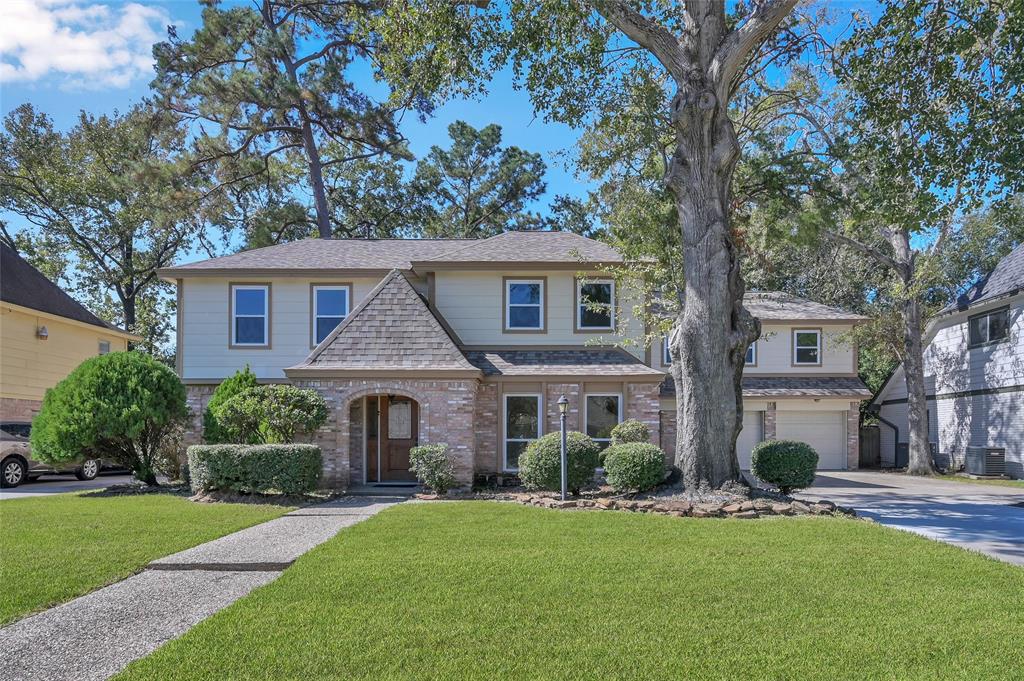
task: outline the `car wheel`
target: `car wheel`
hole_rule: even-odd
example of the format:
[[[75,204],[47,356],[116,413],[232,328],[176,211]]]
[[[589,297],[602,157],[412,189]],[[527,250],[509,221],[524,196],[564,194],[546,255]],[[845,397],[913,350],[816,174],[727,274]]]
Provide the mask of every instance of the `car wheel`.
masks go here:
[[[100,469],[100,460],[90,459],[83,462],[82,466],[75,471],[75,475],[79,480],[86,481],[92,480],[96,478]]]
[[[4,460],[0,465],[0,485],[4,488],[13,488],[19,486],[25,480],[27,471],[24,463],[19,458],[11,457]]]

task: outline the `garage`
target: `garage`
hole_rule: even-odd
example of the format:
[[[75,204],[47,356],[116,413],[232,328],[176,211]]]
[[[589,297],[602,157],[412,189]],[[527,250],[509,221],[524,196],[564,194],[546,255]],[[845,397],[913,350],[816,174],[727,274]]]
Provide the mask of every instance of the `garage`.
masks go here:
[[[793,440],[807,443],[817,451],[819,458],[818,469],[837,470],[846,468],[846,411],[778,411],[776,417],[776,437],[781,440]]]
[[[744,410],[743,417],[743,427],[738,436],[736,448],[741,470],[749,470],[751,465],[751,456],[752,450],[756,444],[763,440],[763,411]]]

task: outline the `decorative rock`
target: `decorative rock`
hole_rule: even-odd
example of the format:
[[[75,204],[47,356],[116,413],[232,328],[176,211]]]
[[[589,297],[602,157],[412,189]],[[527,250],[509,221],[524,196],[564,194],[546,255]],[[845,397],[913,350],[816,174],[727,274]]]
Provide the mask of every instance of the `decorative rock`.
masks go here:
[[[809,513],[811,509],[809,505],[800,501],[794,501],[790,504],[793,510],[798,513]]]
[[[826,508],[830,511],[836,510],[837,506],[832,502],[825,500],[820,500],[815,504]]]
[[[674,501],[663,504],[664,508],[672,513],[679,512],[687,514],[691,511],[693,507],[691,503],[686,501]]]
[[[729,514],[733,514],[738,513],[746,509],[743,509],[743,504],[739,503],[733,503],[722,507],[722,511]]]
[[[759,512],[752,510],[748,511],[742,511],[732,514],[731,517],[739,519],[754,519],[759,517]]]
[[[792,515],[793,511],[791,504],[781,503],[775,503],[770,505],[770,509],[772,513],[780,515]]]
[[[583,508],[587,508],[592,507],[596,504],[593,500],[587,499],[582,499],[577,502],[577,506]]]
[[[755,506],[753,502],[749,501],[745,501],[740,504],[740,511],[748,511],[755,510]]]
[[[755,510],[761,512],[770,511],[773,504],[770,500],[766,499],[757,499],[752,502]]]
[[[635,503],[638,510],[643,510],[648,511],[653,510],[656,505],[656,503],[652,501],[639,501]]]
[[[574,500],[555,500],[550,503],[549,507],[554,508],[574,508],[578,506],[578,502]]]
[[[608,510],[616,508],[616,504],[614,500],[609,499],[605,498],[600,498],[594,501],[596,507],[602,509]]]
[[[628,500],[624,500],[617,503],[618,508],[626,510],[635,510],[637,507],[637,502]]]
[[[834,509],[819,503],[817,503],[811,506],[811,512],[816,515],[828,515],[832,513]]]

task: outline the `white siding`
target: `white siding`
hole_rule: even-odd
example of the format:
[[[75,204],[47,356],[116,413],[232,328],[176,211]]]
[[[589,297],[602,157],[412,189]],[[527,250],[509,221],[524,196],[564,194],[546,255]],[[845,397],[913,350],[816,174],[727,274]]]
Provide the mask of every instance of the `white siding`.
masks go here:
[[[255,277],[243,278],[226,279],[187,278],[183,280],[183,380],[223,379],[248,364],[257,377],[267,379],[284,379],[283,369],[301,362],[310,353],[310,288],[313,283],[352,283],[352,309],[379,283],[379,278],[363,278],[340,277],[336,279],[320,277],[313,279],[292,277],[273,279]],[[249,348],[229,348],[229,281],[233,283],[258,282],[271,284],[270,325],[271,348],[267,349]]]
[[[751,465],[751,455],[753,447],[763,440],[763,411],[754,411],[745,409],[743,415],[743,426],[738,437],[736,446],[740,467],[744,470],[749,470]]]

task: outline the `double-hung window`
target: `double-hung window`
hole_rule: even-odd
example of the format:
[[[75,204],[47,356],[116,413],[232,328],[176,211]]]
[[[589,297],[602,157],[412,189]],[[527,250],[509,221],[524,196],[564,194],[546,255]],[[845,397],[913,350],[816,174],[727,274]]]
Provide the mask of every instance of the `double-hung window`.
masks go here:
[[[1006,307],[970,317],[968,322],[969,334],[969,343],[971,347],[979,346],[1006,340],[1009,336],[1009,308]]]
[[[748,366],[756,366],[757,362],[757,344],[756,340],[748,346],[745,357],[745,364]]]
[[[621,412],[622,400],[620,394],[586,394],[585,411],[586,433],[603,449],[609,445],[611,440],[611,430],[621,422]]]
[[[793,329],[793,364],[798,365],[817,366],[821,365],[821,331],[817,329]]]
[[[350,300],[350,287],[346,285],[312,285],[312,345],[317,345],[323,341],[344,319],[349,314]]]
[[[269,310],[270,286],[265,284],[232,284],[231,289],[231,342],[232,346],[251,347],[268,347],[270,343],[269,324]]]
[[[615,285],[613,280],[588,281],[582,280],[577,283],[577,302],[576,319],[577,329],[581,331],[602,330],[612,330],[614,326],[614,303]]]
[[[544,308],[545,302],[544,279],[505,279],[505,331],[544,331],[545,314]]]
[[[513,471],[518,469],[518,460],[530,442],[541,436],[541,419],[542,415],[541,396],[536,394],[505,394],[504,399],[504,457],[503,466],[504,470]]]
[[[664,366],[669,366],[672,364],[669,341],[669,337],[666,336],[663,341],[663,362]]]

